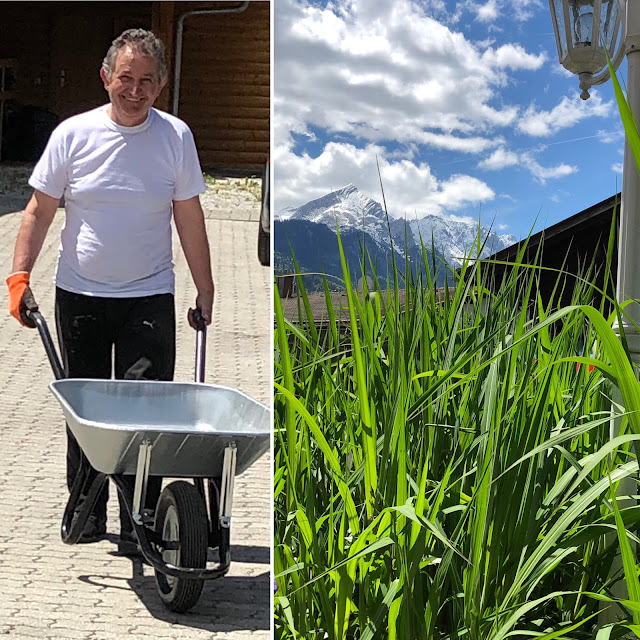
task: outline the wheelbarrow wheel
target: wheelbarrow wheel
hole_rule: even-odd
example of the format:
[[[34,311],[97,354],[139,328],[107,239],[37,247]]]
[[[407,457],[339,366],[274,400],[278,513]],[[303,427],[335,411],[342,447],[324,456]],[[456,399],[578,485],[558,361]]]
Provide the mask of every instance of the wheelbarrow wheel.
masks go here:
[[[184,481],[175,481],[165,487],[158,501],[155,519],[155,529],[161,536],[164,543],[177,543],[164,550],[162,556],[165,563],[184,568],[205,568],[207,559],[208,527],[208,519],[205,504],[200,494],[192,484]],[[168,609],[177,612],[185,612],[195,605],[199,598],[203,587],[203,580],[175,578],[156,570],[155,575],[157,587],[160,597]]]

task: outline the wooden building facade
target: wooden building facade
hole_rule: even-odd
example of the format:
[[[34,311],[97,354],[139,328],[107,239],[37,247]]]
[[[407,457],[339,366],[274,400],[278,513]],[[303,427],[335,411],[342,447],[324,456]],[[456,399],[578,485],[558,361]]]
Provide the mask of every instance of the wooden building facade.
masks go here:
[[[98,74],[102,60],[112,40],[125,29],[139,27],[153,30],[165,43],[169,73],[168,82],[156,104],[158,108],[177,114],[193,131],[203,167],[222,173],[252,174],[261,170],[269,154],[270,48],[270,4],[268,0],[252,0],[248,2],[221,1],[217,2],[137,2],[0,2],[0,160],[31,161],[37,159],[53,126],[62,119],[105,103],[108,98]]]

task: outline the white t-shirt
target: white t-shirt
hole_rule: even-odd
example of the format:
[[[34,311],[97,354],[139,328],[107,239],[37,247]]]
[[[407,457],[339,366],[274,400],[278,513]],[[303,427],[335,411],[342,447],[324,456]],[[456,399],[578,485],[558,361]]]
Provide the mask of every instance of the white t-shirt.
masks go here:
[[[174,116],[152,108],[144,123],[135,127],[124,127],[117,124],[107,115],[107,105],[66,119],[54,131],[29,180],[31,186],[54,198],[65,197],[66,218],[61,238],[55,285],[70,292],[103,297],[133,297],[174,292],[174,277],[171,239],[172,200],[187,200],[205,191],[205,186],[192,134],[187,125]]]

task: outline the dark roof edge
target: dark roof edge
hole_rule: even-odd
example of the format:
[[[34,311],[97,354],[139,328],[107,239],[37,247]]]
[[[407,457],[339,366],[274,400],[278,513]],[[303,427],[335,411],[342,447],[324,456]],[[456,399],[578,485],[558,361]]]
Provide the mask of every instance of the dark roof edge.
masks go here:
[[[534,247],[538,246],[543,236],[547,239],[551,238],[564,232],[602,214],[615,206],[620,207],[621,198],[621,194],[618,193],[600,202],[533,235],[528,238],[528,247]],[[526,238],[494,254],[485,260],[495,260],[504,261],[515,256],[527,239]]]

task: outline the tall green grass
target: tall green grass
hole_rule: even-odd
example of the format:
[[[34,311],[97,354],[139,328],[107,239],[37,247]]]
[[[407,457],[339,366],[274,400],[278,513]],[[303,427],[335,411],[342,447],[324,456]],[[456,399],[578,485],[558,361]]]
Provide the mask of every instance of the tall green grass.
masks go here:
[[[404,283],[396,269],[394,287],[383,288],[373,272],[374,287],[355,292],[342,256],[349,312],[333,308],[328,287],[324,287],[328,321],[317,328],[302,280],[298,278],[298,321],[286,320],[276,291],[275,428],[275,624],[276,638],[498,640],[509,637],[568,638],[620,637],[624,624],[597,629],[597,613],[603,602],[616,607],[631,625],[640,608],[632,600],[622,604],[609,597],[611,583],[624,577],[610,574],[612,559],[620,547],[616,533],[628,543],[640,518],[637,506],[618,507],[613,486],[636,472],[640,427],[640,391],[624,348],[612,329],[617,306],[594,308],[596,265],[586,266],[573,289],[571,305],[556,310],[556,302],[568,284],[560,273],[551,300],[544,301],[538,291],[539,269],[522,263],[523,251],[498,286],[491,286],[492,271],[469,259],[442,292],[429,277],[430,269],[404,269],[410,279]],[[609,440],[612,385],[620,387],[625,408],[619,437]],[[635,565],[627,547],[623,546],[627,578]]]

